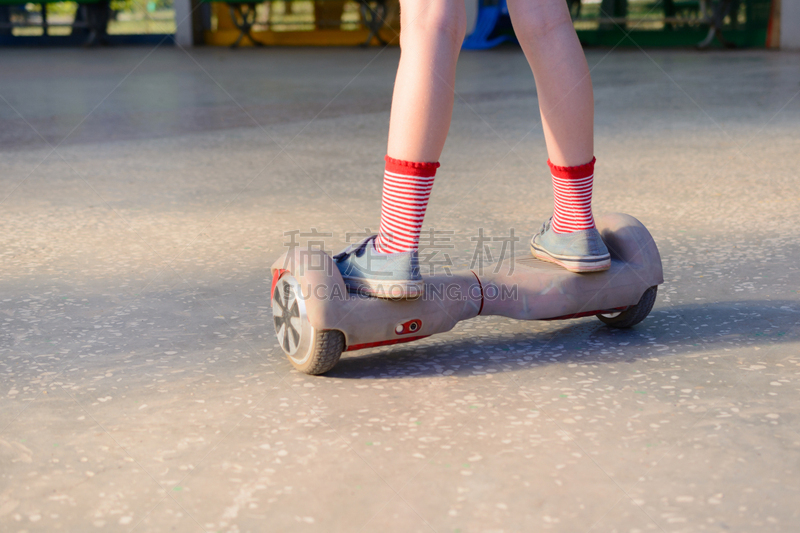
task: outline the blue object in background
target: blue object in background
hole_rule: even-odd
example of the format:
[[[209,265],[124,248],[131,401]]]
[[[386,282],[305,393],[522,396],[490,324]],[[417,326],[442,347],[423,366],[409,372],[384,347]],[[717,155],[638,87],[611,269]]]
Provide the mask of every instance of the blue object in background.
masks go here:
[[[467,36],[462,46],[463,49],[480,50],[495,47],[503,42],[516,40],[512,32],[501,32],[502,29],[510,29],[511,25],[506,0],[479,0],[477,18],[474,31]]]

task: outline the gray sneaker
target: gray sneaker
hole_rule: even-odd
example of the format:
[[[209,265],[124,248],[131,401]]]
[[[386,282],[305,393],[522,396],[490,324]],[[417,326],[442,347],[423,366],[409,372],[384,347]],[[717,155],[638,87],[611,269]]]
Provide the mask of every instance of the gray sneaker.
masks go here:
[[[396,299],[411,299],[419,297],[423,292],[424,284],[420,271],[417,251],[397,253],[380,253],[375,249],[374,241],[377,236],[373,235],[358,243],[349,246],[333,258],[342,275],[345,283],[350,291],[362,293],[381,298]]]
[[[596,228],[569,233],[555,233],[551,227],[552,217],[543,224],[539,233],[535,234],[531,240],[531,250],[533,255],[541,260],[555,263],[572,272],[580,273],[604,271],[610,267],[610,254],[599,233]]]

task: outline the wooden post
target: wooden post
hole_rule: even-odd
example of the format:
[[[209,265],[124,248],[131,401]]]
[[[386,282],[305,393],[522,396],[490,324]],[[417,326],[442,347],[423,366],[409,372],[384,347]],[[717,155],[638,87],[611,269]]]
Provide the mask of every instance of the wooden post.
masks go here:
[[[48,31],[47,8],[47,3],[40,3],[41,11],[43,35],[46,36],[48,35]]]
[[[770,18],[768,24],[766,44],[766,47],[772,49],[777,49],[780,45],[780,16],[781,0],[772,0],[770,8]]]

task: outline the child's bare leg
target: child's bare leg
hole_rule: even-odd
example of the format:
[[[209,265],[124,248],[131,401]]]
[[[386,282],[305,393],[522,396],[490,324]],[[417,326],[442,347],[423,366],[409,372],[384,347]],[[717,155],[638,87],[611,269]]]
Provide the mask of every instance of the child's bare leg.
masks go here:
[[[507,0],[515,31],[534,74],[553,184],[554,196],[553,216],[531,240],[531,250],[536,257],[559,264],[575,272],[605,271],[610,265],[610,255],[595,226],[591,205],[594,171],[593,142],[593,92],[588,66],[564,0]]]
[[[534,75],[549,158],[554,165],[567,167],[585,164],[593,159],[593,119],[594,113],[592,84],[586,60],[572,23],[566,2],[562,0],[507,0],[510,13],[515,31]]]
[[[466,16],[464,0],[401,0],[401,56],[393,94],[387,155],[394,159],[413,162],[437,162],[441,154],[451,122],[454,94],[456,64],[466,29]]]
[[[417,251],[420,232],[440,155],[443,149],[450,125],[453,107],[456,64],[466,29],[466,14],[463,0],[401,0],[401,55],[393,94],[379,233],[375,246],[378,251],[388,253]]]
[[[421,295],[424,285],[419,268],[417,252],[419,237],[439,158],[442,152],[452,117],[456,63],[466,29],[466,14],[463,0],[401,0],[401,56],[394,88],[383,188],[379,234],[369,238],[337,255],[335,259],[345,282],[350,289],[385,298],[412,298]]]

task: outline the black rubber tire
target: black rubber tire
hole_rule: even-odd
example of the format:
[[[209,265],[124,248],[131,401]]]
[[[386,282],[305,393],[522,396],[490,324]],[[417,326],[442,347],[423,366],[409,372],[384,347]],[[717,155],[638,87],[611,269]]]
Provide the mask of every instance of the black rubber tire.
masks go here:
[[[338,362],[345,347],[345,338],[342,332],[335,330],[326,330],[324,331],[317,331],[315,335],[313,353],[304,364],[300,365],[295,362],[290,356],[289,359],[293,366],[299,371],[311,375],[321,375],[331,370]]]
[[[603,314],[596,314],[597,318],[605,324],[612,327],[619,328],[629,328],[643,321],[648,315],[652,309],[656,299],[657,293],[657,286],[653,286],[646,290],[636,305],[630,307],[624,311],[613,317],[604,316]]]

